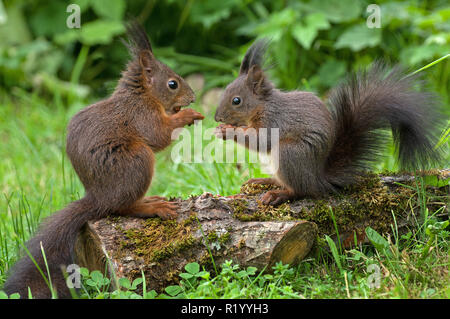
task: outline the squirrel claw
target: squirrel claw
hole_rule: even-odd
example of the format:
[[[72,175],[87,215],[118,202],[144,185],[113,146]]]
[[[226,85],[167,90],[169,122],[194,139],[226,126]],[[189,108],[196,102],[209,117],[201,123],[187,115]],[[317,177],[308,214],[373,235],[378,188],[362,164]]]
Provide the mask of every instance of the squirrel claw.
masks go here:
[[[157,210],[155,214],[163,220],[175,219],[177,217],[178,213],[177,214],[177,209],[179,206],[177,203],[173,202],[161,202],[159,209]]]

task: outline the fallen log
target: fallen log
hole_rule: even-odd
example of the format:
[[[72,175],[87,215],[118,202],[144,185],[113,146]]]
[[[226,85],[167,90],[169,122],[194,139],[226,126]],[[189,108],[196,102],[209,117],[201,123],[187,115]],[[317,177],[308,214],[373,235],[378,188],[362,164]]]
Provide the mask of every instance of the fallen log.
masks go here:
[[[425,207],[417,193],[421,184],[410,174],[391,176],[369,175],[342,193],[319,199],[303,199],[275,207],[262,205],[259,199],[268,190],[275,187],[268,185],[243,185],[240,194],[226,197],[207,193],[184,200],[174,199],[180,203],[177,220],[162,221],[158,218],[143,219],[119,217],[112,217],[88,223],[80,234],[76,247],[77,264],[92,270],[105,270],[105,261],[109,260],[110,275],[135,279],[144,272],[147,282],[147,288],[161,291],[163,287],[176,283],[186,264],[195,261],[211,270],[226,260],[232,260],[244,268],[250,266],[268,270],[278,261],[292,265],[298,264],[311,250],[316,239],[326,234],[337,240],[338,236],[344,247],[350,247],[367,241],[364,230],[369,226],[381,233],[389,234],[394,224],[398,232],[404,232],[420,219],[420,209]],[[449,170],[427,172],[426,178],[433,178],[436,185],[427,187],[428,199],[426,206],[434,211],[438,209],[441,216],[448,216]]]

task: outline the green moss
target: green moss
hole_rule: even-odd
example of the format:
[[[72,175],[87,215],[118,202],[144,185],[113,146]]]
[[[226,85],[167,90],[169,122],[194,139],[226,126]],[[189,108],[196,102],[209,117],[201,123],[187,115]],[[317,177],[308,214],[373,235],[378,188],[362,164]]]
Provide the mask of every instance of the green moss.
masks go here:
[[[257,199],[258,207],[256,212],[250,211],[248,208],[248,201],[245,199],[234,199],[228,202],[233,210],[233,216],[237,219],[243,221],[257,221],[280,220],[289,220],[293,218],[291,209],[288,203],[284,203],[276,207],[264,205]]]
[[[143,257],[146,262],[156,262],[170,257],[179,252],[199,244],[197,240],[191,234],[199,227],[191,223],[179,223],[175,220],[163,221],[158,218],[150,218],[145,221],[145,226],[141,229],[130,229],[124,232],[126,239],[121,242],[121,247],[131,248],[136,255]]]
[[[393,215],[397,216],[405,213],[409,200],[414,197],[414,191],[408,188],[400,187],[395,192],[391,192],[388,188],[382,184],[378,175],[370,174],[360,179],[358,183],[349,187],[340,194],[338,204],[332,205],[333,199],[332,195],[326,199],[315,201],[315,205],[309,209],[304,209],[299,215],[299,217],[315,222],[319,228],[319,234],[335,234],[335,229],[333,221],[333,215],[340,233],[349,232],[356,230],[362,230],[369,226],[381,232],[385,232],[390,231],[391,224],[393,224]],[[333,207],[332,214],[330,207]]]
[[[345,189],[341,193],[315,200],[311,203],[308,199],[302,203],[303,207],[298,211],[294,212],[288,202],[276,207],[262,205],[258,200],[260,193],[266,190],[263,186],[268,185],[245,185],[244,193],[258,202],[258,208],[256,212],[249,209],[247,199],[235,199],[229,202],[234,211],[234,217],[242,221],[290,220],[304,219],[315,222],[319,229],[319,234],[335,234],[333,215],[340,233],[362,230],[369,225],[378,231],[383,232],[391,231],[390,226],[393,222],[393,215],[398,216],[406,213],[412,203],[413,207],[417,197],[415,189],[401,186],[391,189],[383,185],[379,176],[375,174],[369,174],[364,176],[355,184]],[[329,207],[333,207],[332,214]]]
[[[183,221],[183,225],[186,226],[190,225],[197,222],[197,214],[195,212],[191,212],[190,216],[188,217],[190,218],[188,218]]]
[[[226,233],[220,236],[219,237],[218,239],[220,244],[224,244],[228,242],[230,239],[230,234],[231,233],[227,232]]]
[[[121,216],[115,215],[111,215],[107,217],[107,222],[110,223],[119,223],[121,220]]]
[[[214,231],[213,231],[209,233],[207,237],[209,242],[217,241],[218,237],[217,233]]]
[[[207,236],[208,242],[213,243],[211,242],[216,242],[220,244],[225,244],[230,238],[230,233],[228,232],[223,233],[225,234],[219,235],[218,235],[216,231],[210,231]]]

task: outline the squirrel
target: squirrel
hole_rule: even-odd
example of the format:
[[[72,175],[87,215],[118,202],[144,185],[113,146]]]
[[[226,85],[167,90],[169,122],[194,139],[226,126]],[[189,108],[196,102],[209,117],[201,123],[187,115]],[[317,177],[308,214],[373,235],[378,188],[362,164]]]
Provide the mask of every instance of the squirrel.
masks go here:
[[[345,81],[332,90],[329,99],[329,108],[312,92],[296,91],[284,92],[276,88],[265,74],[262,65],[269,42],[265,40],[258,40],[248,49],[242,61],[238,77],[226,87],[215,113],[215,122],[224,122],[216,127],[216,137],[232,140],[254,151],[259,151],[261,142],[258,138],[260,128],[267,128],[267,139],[264,143],[268,153],[274,150],[278,152],[278,167],[271,178],[250,179],[246,183],[277,185],[279,189],[268,190],[261,198],[262,204],[275,206],[289,200],[307,197],[315,198],[337,192],[357,182],[359,176],[372,167],[379,157],[387,140],[386,129],[391,129],[401,169],[419,169],[440,161],[442,151],[434,148],[439,138],[439,118],[438,96],[429,92],[414,90],[422,82],[418,74],[406,75],[403,68],[397,65],[389,69],[384,62],[376,61],[368,70],[355,72]],[[271,128],[279,128],[279,145],[271,145]],[[252,139],[257,141],[252,144],[248,143]]]
[[[46,278],[50,276],[52,284],[59,298],[69,298],[71,295],[64,278],[62,269],[73,262],[73,249],[79,231],[86,222],[114,215],[131,216],[144,218],[158,216],[163,220],[175,218],[178,205],[158,196],[144,197],[150,185],[154,170],[154,153],[164,149],[171,143],[171,134],[174,129],[193,124],[195,120],[203,120],[204,116],[191,108],[181,109],[195,101],[194,92],[184,80],[167,66],[155,58],[150,42],[143,28],[136,21],[126,25],[128,42],[123,41],[132,56],[121,76],[117,86],[110,97],[84,108],[75,115],[68,124],[66,150],[68,156],[85,189],[85,196],[47,218],[41,225],[36,235],[27,242],[27,248]],[[14,266],[3,288],[7,294],[18,293],[23,297],[28,295],[28,288],[34,298],[51,298],[50,289],[43,277],[31,259],[26,254]],[[49,275],[41,251],[41,243],[45,254],[49,271]]]

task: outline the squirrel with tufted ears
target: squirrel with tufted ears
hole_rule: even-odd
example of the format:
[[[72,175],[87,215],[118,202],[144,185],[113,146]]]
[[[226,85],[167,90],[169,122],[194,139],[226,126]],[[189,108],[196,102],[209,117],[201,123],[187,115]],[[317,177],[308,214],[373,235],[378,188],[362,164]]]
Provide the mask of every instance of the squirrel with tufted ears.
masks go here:
[[[226,87],[215,114],[215,121],[225,123],[217,127],[216,136],[225,139],[232,139],[256,151],[260,148],[258,131],[262,128],[268,129],[265,144],[269,152],[274,150],[270,136],[271,128],[278,128],[279,142],[277,149],[279,162],[273,178],[251,179],[246,183],[273,184],[282,187],[263,194],[261,200],[264,204],[277,205],[291,199],[306,197],[316,197],[337,191],[357,181],[357,177],[370,168],[378,159],[388,139],[386,128],[391,130],[401,168],[412,169],[424,168],[440,161],[440,151],[435,148],[439,135],[439,122],[438,98],[431,93],[415,90],[422,85],[418,74],[406,75],[401,67],[396,66],[389,70],[382,62],[376,62],[369,70],[355,73],[330,93],[329,108],[313,93],[300,91],[284,92],[274,87],[262,70],[262,64],[267,45],[266,41],[257,41],[249,48],[241,64],[239,76]],[[256,139],[257,143],[249,144],[251,139]],[[231,129],[235,134],[226,134]]]
[[[136,23],[132,23],[127,26],[127,32],[130,42],[126,44],[132,56],[112,96],[83,109],[72,118],[68,126],[67,143],[67,153],[76,172],[85,188],[85,196],[57,212],[44,221],[35,237],[28,241],[27,248],[42,271],[42,275],[31,259],[26,255],[16,263],[4,286],[5,292],[9,294],[18,292],[23,297],[27,296],[29,288],[34,298],[51,298],[49,284],[43,279],[51,277],[51,282],[59,298],[71,297],[64,278],[62,269],[73,262],[73,249],[79,231],[86,222],[113,215],[148,217],[158,216],[164,219],[175,218],[177,205],[159,196],[144,197],[151,183],[154,167],[154,153],[166,148],[171,142],[171,134],[174,129],[193,124],[195,120],[203,120],[203,115],[191,109],[180,109],[195,101],[195,96],[192,90],[184,80],[167,66],[155,58],[151,45],[144,30]],[[48,274],[41,250],[41,245],[44,250],[48,267]]]

